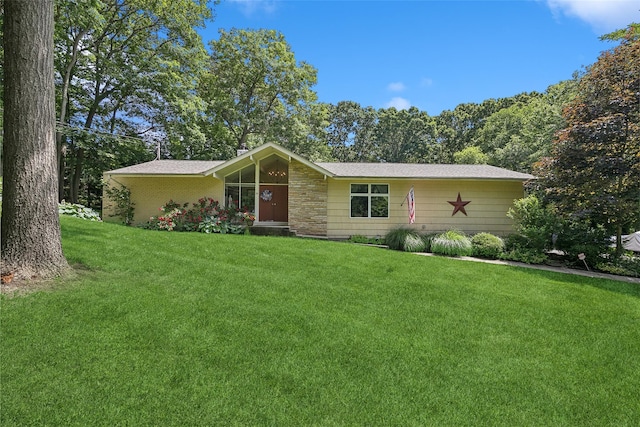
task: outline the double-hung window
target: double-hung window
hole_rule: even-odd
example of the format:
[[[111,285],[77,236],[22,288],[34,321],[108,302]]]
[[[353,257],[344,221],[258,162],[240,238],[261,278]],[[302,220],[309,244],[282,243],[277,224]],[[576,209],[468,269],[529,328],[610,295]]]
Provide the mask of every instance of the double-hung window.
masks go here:
[[[389,188],[388,184],[358,184],[350,184],[350,216],[353,218],[387,218],[389,214]]]

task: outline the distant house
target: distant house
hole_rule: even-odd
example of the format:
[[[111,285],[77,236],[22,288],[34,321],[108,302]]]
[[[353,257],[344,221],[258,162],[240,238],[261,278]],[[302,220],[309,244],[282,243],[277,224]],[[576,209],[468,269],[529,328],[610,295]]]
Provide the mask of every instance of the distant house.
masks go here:
[[[134,222],[143,223],[158,213],[158,209],[170,200],[181,203],[194,202],[203,197],[210,197],[224,204],[247,206],[256,214],[256,226],[288,227],[298,235],[321,236],[338,239],[354,235],[379,236],[398,226],[405,226],[428,232],[456,229],[469,233],[486,232],[502,235],[512,232],[512,224],[506,213],[516,199],[524,197],[523,183],[534,176],[487,165],[464,165],[312,162],[273,143],[267,143],[226,161],[157,160],[103,173],[106,185],[121,184],[130,189],[135,207]],[[413,189],[415,204],[415,223],[409,224],[407,194]],[[103,215],[107,220],[113,209],[112,204],[105,194]]]

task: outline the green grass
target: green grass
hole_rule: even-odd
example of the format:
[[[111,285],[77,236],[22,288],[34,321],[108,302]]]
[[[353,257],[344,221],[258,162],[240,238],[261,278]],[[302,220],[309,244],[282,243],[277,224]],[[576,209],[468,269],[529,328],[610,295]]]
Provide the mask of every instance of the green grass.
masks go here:
[[[640,424],[640,290],[638,285],[540,271],[430,257],[342,243],[301,239],[155,232],[62,217],[64,251],[71,263],[82,264],[89,271],[50,290],[1,300],[0,425],[103,426],[124,425],[506,425],[634,426]]]

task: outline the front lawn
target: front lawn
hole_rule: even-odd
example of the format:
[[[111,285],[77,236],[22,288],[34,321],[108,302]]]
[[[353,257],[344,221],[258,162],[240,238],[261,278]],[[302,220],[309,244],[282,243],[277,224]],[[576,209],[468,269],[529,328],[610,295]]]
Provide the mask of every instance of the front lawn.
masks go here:
[[[167,425],[519,425],[640,425],[640,290],[638,285],[511,267],[457,261],[328,241],[251,236],[149,231],[62,217],[64,250],[71,263],[83,266],[84,272],[50,290],[1,299],[0,324],[0,424],[68,426]]]

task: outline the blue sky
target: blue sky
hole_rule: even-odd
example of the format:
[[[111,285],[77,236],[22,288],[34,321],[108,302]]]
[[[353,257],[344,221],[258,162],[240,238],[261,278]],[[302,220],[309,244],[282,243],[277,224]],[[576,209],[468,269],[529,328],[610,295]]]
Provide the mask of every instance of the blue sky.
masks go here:
[[[481,102],[486,99],[512,96],[523,92],[544,91],[548,86],[570,78],[574,72],[596,61],[600,52],[614,46],[609,42],[600,42],[598,36],[640,20],[640,2],[636,0],[575,0],[447,1],[365,1],[223,0],[216,8],[216,18],[203,33],[204,42],[218,38],[218,28],[275,29],[282,33],[294,52],[297,60],[309,63],[318,70],[318,83],[314,88],[321,102],[334,103],[345,100],[376,108],[414,106],[434,116],[465,102]]]

